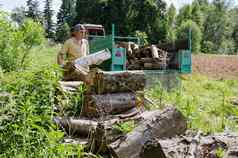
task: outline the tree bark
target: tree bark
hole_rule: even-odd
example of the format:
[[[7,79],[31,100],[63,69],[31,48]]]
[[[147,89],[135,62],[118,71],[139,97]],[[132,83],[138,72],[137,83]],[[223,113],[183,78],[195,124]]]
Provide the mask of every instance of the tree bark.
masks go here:
[[[91,84],[88,93],[92,93],[94,92],[97,94],[116,93],[124,92],[128,92],[143,91],[145,86],[145,75],[143,71],[133,71],[113,72],[109,72],[99,71],[94,75],[93,84]]]
[[[178,110],[173,107],[168,107],[168,108],[163,111],[164,112],[159,111],[155,111],[151,114],[149,118],[147,114],[147,119],[140,125],[131,132],[127,134],[124,140],[118,140],[115,142],[109,145],[109,148],[113,154],[114,158],[139,158],[143,148],[147,142],[156,138],[166,138],[171,137],[182,134],[186,131],[186,125],[187,127],[186,121],[184,117]]]
[[[64,118],[59,117],[55,117],[54,120],[55,123],[69,135],[73,135],[88,136],[91,130],[95,130],[97,126],[97,122],[95,121],[83,119]]]
[[[135,107],[143,107],[144,105],[144,96],[142,92],[140,95],[139,91],[137,94],[133,93],[117,93],[113,94],[95,95],[89,95],[85,96],[83,108],[82,112],[82,116],[93,117],[99,117],[104,115],[113,114],[120,114],[126,111]]]

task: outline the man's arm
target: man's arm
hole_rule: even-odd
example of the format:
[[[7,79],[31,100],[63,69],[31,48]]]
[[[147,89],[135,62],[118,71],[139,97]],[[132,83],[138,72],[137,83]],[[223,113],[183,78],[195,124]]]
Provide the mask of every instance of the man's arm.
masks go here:
[[[65,60],[65,56],[68,51],[69,45],[68,47],[68,42],[66,41],[63,46],[59,52],[57,56],[57,63],[60,65],[65,65],[65,61],[63,60]]]

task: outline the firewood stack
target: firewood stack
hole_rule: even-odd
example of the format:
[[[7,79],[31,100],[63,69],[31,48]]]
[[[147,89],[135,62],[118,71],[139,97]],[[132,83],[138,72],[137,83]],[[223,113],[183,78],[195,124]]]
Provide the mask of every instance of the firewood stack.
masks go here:
[[[124,43],[120,42],[117,47],[121,47],[126,48],[127,52],[127,56],[128,66],[127,65],[128,70],[155,70],[166,69],[168,65],[168,53],[162,49],[159,48],[155,45],[146,46],[140,47],[135,44],[130,42],[126,45],[125,41]]]
[[[90,117],[100,117],[110,115],[115,115],[115,114],[119,115],[128,112],[126,111],[131,111],[139,109],[144,106],[144,95],[143,91],[145,86],[145,76],[143,71],[135,71],[113,72],[105,72],[101,70],[91,73],[92,79],[90,85],[87,85],[87,91],[84,99],[84,103],[82,113],[83,116]]]

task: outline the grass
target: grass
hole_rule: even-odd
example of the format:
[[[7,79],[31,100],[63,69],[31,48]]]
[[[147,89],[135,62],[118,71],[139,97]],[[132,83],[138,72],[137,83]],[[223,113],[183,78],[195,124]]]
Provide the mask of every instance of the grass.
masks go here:
[[[238,114],[238,107],[231,104],[229,99],[232,97],[238,96],[238,81],[234,80],[213,80],[203,76],[193,74],[189,76],[185,76],[181,78],[182,84],[180,88],[175,89],[170,92],[165,91],[160,85],[156,85],[155,88],[147,92],[147,96],[156,100],[162,100],[162,105],[156,105],[151,108],[155,109],[163,107],[166,104],[172,104],[182,111],[185,116],[187,117],[189,125],[191,129],[201,130],[207,133],[221,132],[225,130],[230,131],[238,131],[238,121],[236,117]]]
[[[60,49],[60,45],[55,45],[51,46],[47,44],[46,44],[44,45],[43,45],[35,47],[31,50],[30,57],[30,64],[28,66],[28,70],[30,70],[38,68],[45,66],[49,66],[55,64],[56,64],[57,54],[58,53]]]

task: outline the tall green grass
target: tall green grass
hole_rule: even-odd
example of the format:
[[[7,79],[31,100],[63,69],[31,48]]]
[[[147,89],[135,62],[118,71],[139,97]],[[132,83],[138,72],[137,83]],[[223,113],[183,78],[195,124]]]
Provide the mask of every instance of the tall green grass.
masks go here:
[[[59,115],[54,112],[53,108],[59,101],[57,96],[58,86],[59,88],[58,82],[61,78],[61,71],[58,66],[54,65],[56,54],[59,48],[58,46],[54,47],[44,46],[39,46],[31,49],[31,56],[32,62],[28,65],[24,71],[4,73],[0,75],[0,147],[0,157],[4,157],[8,158],[11,157],[24,158],[28,157],[39,158],[54,158],[77,157],[87,154],[83,152],[83,146],[79,145],[68,145],[61,143],[65,134],[56,127],[52,120],[55,115]],[[75,103],[73,100],[71,104]]]
[[[151,90],[146,93],[147,96],[159,101],[162,101],[162,104],[157,104],[151,108],[160,108],[167,104],[172,104],[182,111],[188,120],[189,128],[194,129],[198,129],[208,133],[221,132],[225,130],[230,131],[238,131],[238,122],[237,118],[238,114],[238,107],[230,103],[231,97],[238,96],[238,81],[234,80],[216,80],[208,79],[207,77],[198,75],[193,75],[181,78],[182,80],[182,86],[169,92],[165,90],[158,84]]]

